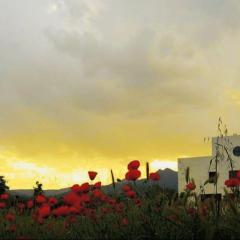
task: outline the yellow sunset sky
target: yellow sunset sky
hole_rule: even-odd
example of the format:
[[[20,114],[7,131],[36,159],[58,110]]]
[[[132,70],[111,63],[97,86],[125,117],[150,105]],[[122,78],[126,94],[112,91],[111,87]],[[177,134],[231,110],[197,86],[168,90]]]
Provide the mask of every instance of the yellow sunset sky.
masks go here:
[[[42,181],[44,189],[61,188],[88,180],[87,171],[94,170],[99,173],[96,179],[106,184],[110,182],[110,168],[114,171],[116,178],[124,178],[127,163],[134,159],[140,160],[144,176],[145,162],[149,162],[152,171],[167,167],[177,170],[177,157],[211,155],[211,142],[204,143],[203,138],[217,135],[217,120],[220,115],[231,133],[239,133],[240,101],[240,0],[234,0],[107,0],[0,0],[0,174],[5,176],[11,189],[24,188],[32,188],[36,180]]]

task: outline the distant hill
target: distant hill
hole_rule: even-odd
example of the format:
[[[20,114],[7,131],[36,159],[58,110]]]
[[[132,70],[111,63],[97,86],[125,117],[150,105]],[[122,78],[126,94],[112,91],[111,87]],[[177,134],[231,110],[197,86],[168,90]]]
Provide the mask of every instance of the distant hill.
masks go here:
[[[137,186],[141,186],[143,184],[146,186],[154,184],[159,184],[161,187],[170,189],[176,191],[178,191],[178,177],[177,172],[172,170],[168,168],[164,169],[166,170],[157,170],[160,175],[160,181],[155,182],[149,181],[146,184],[146,179],[141,179],[137,181],[136,182]],[[9,193],[14,196],[30,197],[33,196],[33,189],[17,189],[15,190],[10,190]],[[62,188],[64,189],[54,190],[44,190],[44,194],[47,196],[55,196],[62,195],[70,191],[70,188]],[[112,184],[108,184],[110,185],[106,185],[102,186],[102,190],[107,193],[112,192],[113,188]],[[120,182],[116,182],[116,191],[120,190],[122,186],[128,182],[129,181],[123,180]]]
[[[159,175],[160,173],[161,178],[159,182],[160,186],[163,187],[168,188],[173,190],[178,191],[178,172],[172,170],[168,168],[164,169],[166,170],[158,170]]]

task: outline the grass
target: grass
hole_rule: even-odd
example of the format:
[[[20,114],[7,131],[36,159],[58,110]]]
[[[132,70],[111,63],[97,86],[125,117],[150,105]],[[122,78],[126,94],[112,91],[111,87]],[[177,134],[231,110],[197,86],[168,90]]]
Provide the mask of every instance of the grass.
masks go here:
[[[40,223],[33,215],[40,206],[30,209],[26,209],[19,213],[17,205],[7,207],[0,210],[0,239],[135,239],[227,239],[240,239],[240,228],[239,197],[232,199],[229,194],[221,203],[219,215],[216,211],[215,199],[208,199],[201,201],[199,196],[195,195],[194,191],[186,191],[181,198],[162,190],[158,185],[149,187],[145,193],[133,198],[128,198],[123,191],[103,201],[92,198],[90,202],[83,204],[83,208],[79,213],[75,214],[70,213],[66,216],[60,216],[56,217],[50,214]],[[13,222],[6,221],[5,217],[8,212],[13,213],[16,218]],[[60,201],[56,206],[52,206],[52,210],[65,203]],[[117,209],[118,204],[122,204],[123,208]],[[16,230],[11,231],[12,225],[16,226]],[[192,201],[194,195],[196,197],[195,201]],[[115,199],[111,203],[110,199]],[[91,190],[88,194],[91,196]]]

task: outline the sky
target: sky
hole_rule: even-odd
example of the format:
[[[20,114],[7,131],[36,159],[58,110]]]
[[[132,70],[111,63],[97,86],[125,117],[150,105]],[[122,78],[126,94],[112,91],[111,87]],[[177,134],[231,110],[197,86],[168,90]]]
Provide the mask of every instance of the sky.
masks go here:
[[[187,156],[203,156],[211,154],[211,143],[203,141],[204,137],[217,136],[217,120],[220,115],[226,124],[230,133],[239,133],[240,101],[240,4],[239,0],[102,0],[0,0],[0,170],[0,174],[5,176],[11,188],[32,188],[37,180],[43,183],[44,188],[60,188],[88,180],[87,171],[94,170],[98,172],[97,179],[106,184],[110,182],[110,168],[117,178],[124,178],[128,161],[140,159],[143,178],[146,161],[150,163],[151,172],[167,167],[177,170],[177,158]]]

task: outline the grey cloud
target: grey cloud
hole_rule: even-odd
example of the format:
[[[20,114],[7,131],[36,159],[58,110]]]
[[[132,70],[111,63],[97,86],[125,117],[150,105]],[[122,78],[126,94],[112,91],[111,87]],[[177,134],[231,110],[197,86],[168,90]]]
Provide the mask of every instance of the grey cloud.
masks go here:
[[[204,112],[212,109],[219,103],[221,96],[216,93],[224,88],[225,80],[220,76],[222,82],[217,84],[214,78],[217,74],[209,65],[208,57],[213,57],[215,53],[212,49],[225,34],[226,30],[238,31],[239,5],[237,1],[151,1],[96,1],[96,6],[89,5],[89,1],[65,1],[65,8],[51,16],[44,12],[49,4],[56,2],[45,0],[43,5],[34,1],[29,1],[28,18],[24,17],[25,8],[24,4],[8,5],[16,10],[8,9],[0,18],[5,20],[0,23],[4,28],[1,48],[6,58],[1,57],[0,82],[0,107],[2,114],[0,120],[1,126],[11,129],[26,129],[31,128],[31,121],[21,109],[36,111],[40,116],[51,120],[62,127],[70,125],[74,127],[79,123],[88,122],[90,118],[111,117],[116,114],[123,120],[166,116],[177,113],[186,113],[199,109]],[[15,13],[19,21],[9,21],[8,28],[5,23],[9,18],[13,19]],[[218,60],[212,66],[219,65]],[[220,59],[223,63],[228,60]]]
[[[108,44],[108,42],[99,42],[93,35],[87,34],[81,34],[63,31],[59,35],[58,32],[52,33],[48,33],[48,36],[58,50],[63,53],[73,58],[80,63],[83,70],[81,87],[82,85],[84,90],[78,97],[76,93],[73,95],[80,105],[88,110],[98,112],[103,114],[116,112],[120,113],[124,113],[125,111],[141,109],[141,113],[152,110],[145,104],[148,102],[149,106],[164,99],[165,104],[159,106],[160,111],[167,109],[166,104],[170,106],[174,103],[176,108],[180,106],[196,105],[200,107],[205,107],[210,106],[208,102],[209,98],[201,94],[201,87],[204,91],[204,85],[208,81],[202,79],[202,71],[206,70],[199,68],[195,62],[195,51],[198,51],[194,45],[188,46],[185,42],[182,46],[174,36],[168,36],[158,37],[155,31],[145,30],[135,35],[127,44],[117,47],[113,44]],[[151,47],[158,45],[155,49]]]

